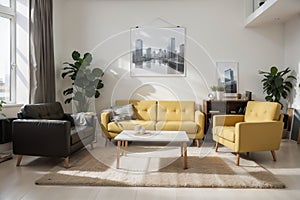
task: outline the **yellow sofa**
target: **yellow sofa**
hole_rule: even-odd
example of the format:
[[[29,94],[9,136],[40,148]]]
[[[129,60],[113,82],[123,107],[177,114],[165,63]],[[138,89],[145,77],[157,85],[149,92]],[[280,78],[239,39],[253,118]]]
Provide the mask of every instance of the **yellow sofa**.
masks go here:
[[[179,130],[186,131],[190,139],[194,139],[196,141],[198,148],[200,145],[200,141],[204,136],[204,115],[202,112],[195,110],[195,103],[192,101],[176,101],[134,100],[120,100],[116,101],[116,106],[119,106],[129,104],[133,105],[134,114],[137,119],[131,120],[126,120],[114,122],[110,120],[110,112],[105,111],[101,113],[101,127],[104,135],[109,139],[113,139],[117,135],[123,130],[133,130],[136,125],[141,125],[147,130]]]
[[[282,136],[283,126],[283,116],[284,115],[280,114],[281,106],[279,103],[271,102],[267,102],[249,101],[247,105],[245,115],[217,115],[213,117],[213,140],[216,141],[216,151],[218,151],[218,145],[221,144],[229,148],[233,151],[237,153],[236,161],[236,165],[239,165],[239,161],[240,153],[247,152],[247,153],[257,151],[271,151],[274,162],[276,159],[275,150],[279,149]]]

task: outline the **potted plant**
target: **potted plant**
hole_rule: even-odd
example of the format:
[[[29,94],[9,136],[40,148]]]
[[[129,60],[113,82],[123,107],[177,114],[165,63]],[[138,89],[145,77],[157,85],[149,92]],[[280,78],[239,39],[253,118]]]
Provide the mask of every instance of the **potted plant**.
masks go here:
[[[263,92],[267,94],[266,95],[265,100],[268,101],[273,102],[277,102],[283,105],[281,101],[282,99],[286,99],[287,98],[290,91],[293,87],[292,81],[293,79],[297,80],[296,79],[293,75],[290,75],[291,70],[287,67],[287,68],[281,71],[280,72],[276,66],[272,66],[269,72],[261,71],[260,69],[259,74],[260,74],[264,75],[264,79],[261,81],[263,84]]]
[[[69,77],[72,81],[72,86],[63,91],[63,95],[67,96],[69,97],[65,100],[65,104],[71,103],[72,99],[74,101],[77,112],[85,112],[89,110],[90,105],[92,97],[98,98],[100,95],[99,89],[103,88],[104,85],[101,79],[104,74],[102,70],[91,66],[92,59],[92,55],[90,53],[86,53],[81,57],[80,53],[76,51],[72,51],[72,56],[74,63],[65,62],[64,65],[68,65],[63,68],[62,78]]]

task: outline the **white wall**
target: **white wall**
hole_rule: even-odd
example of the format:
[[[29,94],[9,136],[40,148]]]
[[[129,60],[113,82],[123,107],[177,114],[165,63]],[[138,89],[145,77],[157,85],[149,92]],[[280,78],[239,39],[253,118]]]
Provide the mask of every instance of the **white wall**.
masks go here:
[[[264,98],[260,81],[262,77],[258,74],[258,70],[268,70],[271,65],[284,66],[284,54],[283,25],[273,25],[248,29],[244,28],[245,5],[243,0],[212,0],[208,1],[184,0],[158,0],[154,1],[146,0],[128,0],[124,1],[118,0],[54,0],[54,28],[57,83],[57,99],[63,102],[62,90],[68,87],[69,82],[60,77],[63,61],[71,61],[71,52],[76,49],[83,53],[89,51],[94,55],[94,64],[104,70],[104,87],[101,91],[101,97],[95,101],[98,113],[101,109],[108,107],[116,99],[134,97],[148,99],[183,99],[194,100],[202,105],[202,100],[207,98],[210,86],[216,84],[216,70],[215,65],[216,61],[239,61],[239,92],[243,94],[246,89],[252,91],[255,99],[260,101]],[[186,43],[187,77],[139,77],[135,78],[129,76],[130,62],[129,52],[130,48],[130,28],[138,25],[142,27],[168,27],[178,25],[186,28]],[[70,106],[66,106],[66,110],[71,110]]]
[[[300,74],[299,76],[300,70],[300,15],[298,15],[287,22],[285,25],[285,65],[295,70],[296,75],[298,81],[296,85],[297,85],[299,85],[300,81]],[[292,94],[293,103],[291,107],[300,109],[300,91],[299,87],[296,86],[295,89],[296,89]]]

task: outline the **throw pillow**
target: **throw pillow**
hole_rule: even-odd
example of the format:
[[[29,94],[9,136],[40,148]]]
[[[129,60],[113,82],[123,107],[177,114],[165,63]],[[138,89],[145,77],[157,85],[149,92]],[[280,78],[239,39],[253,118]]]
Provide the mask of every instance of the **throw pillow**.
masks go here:
[[[72,119],[73,118],[75,126],[93,126],[94,115],[93,117],[93,115],[82,112],[80,113],[71,114]]]
[[[111,108],[112,110],[111,122],[112,121],[118,122],[117,121],[129,120],[133,119],[134,113],[133,107],[132,104],[126,104],[128,105],[120,106],[114,106]]]

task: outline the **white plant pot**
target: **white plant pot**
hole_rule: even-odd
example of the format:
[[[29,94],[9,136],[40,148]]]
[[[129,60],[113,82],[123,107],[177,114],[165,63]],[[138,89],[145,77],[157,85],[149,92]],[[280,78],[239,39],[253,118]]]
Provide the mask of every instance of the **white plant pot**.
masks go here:
[[[224,96],[224,92],[220,91],[217,91],[216,94],[216,99],[218,100],[222,100]]]

